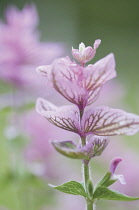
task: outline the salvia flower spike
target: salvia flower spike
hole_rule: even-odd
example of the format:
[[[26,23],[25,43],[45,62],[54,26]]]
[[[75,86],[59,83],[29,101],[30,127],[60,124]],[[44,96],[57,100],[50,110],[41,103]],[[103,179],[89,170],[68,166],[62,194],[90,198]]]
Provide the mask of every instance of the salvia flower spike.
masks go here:
[[[94,43],[93,47],[85,47],[84,43],[79,44],[79,49],[72,49],[72,54],[75,60],[74,62],[67,57],[56,59],[51,65],[41,66],[37,67],[37,72],[45,76],[54,89],[70,102],[74,105],[69,105],[58,107],[47,101],[41,98],[37,99],[36,108],[37,112],[47,119],[51,123],[61,128],[78,134],[79,140],[78,144],[77,144],[70,140],[63,141],[52,141],[54,148],[60,153],[68,157],[76,159],[81,159],[83,164],[83,178],[84,186],[74,181],[68,182],[60,186],[54,188],[66,193],[85,196],[87,204],[87,210],[93,210],[94,199],[131,200],[137,200],[138,198],[132,198],[117,192],[109,190],[107,187],[113,184],[117,179],[123,184],[125,184],[124,176],[120,174],[118,175],[114,173],[118,165],[122,160],[121,158],[116,158],[111,162],[109,172],[107,173],[99,184],[94,192],[89,190],[88,185],[89,181],[92,183],[90,175],[89,166],[90,159],[96,156],[100,156],[108,144],[109,140],[107,137],[117,135],[133,135],[139,131],[139,116],[134,114],[128,113],[119,109],[115,109],[104,106],[95,107],[85,110],[86,106],[91,105],[98,97],[102,86],[108,81],[116,77],[115,60],[113,53],[111,53],[97,62],[86,66],[85,65],[88,61],[92,60],[95,55],[96,51],[102,41],[98,39]]]

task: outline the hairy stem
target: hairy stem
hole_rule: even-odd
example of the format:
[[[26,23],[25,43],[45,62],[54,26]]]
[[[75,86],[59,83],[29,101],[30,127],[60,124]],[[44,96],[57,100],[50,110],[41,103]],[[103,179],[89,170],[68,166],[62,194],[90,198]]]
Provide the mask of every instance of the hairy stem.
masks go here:
[[[91,180],[90,174],[89,161],[85,160],[83,160],[83,176],[84,186],[87,194],[86,203],[86,210],[93,210],[93,203],[89,198],[90,195],[88,191],[88,186],[89,180]],[[86,137],[81,136],[81,138],[82,146],[86,145]],[[81,121],[84,111],[84,109],[80,109],[80,119]]]
[[[93,206],[92,202],[88,201],[87,202],[87,210],[93,210]]]
[[[88,190],[88,186],[89,180],[91,180],[90,174],[89,161],[83,160],[83,179],[86,192],[89,198],[89,195],[90,197]],[[86,206],[86,210],[93,210],[93,203],[88,197],[86,200],[87,205]],[[86,142],[84,138],[82,137],[81,139],[83,147],[86,143]]]

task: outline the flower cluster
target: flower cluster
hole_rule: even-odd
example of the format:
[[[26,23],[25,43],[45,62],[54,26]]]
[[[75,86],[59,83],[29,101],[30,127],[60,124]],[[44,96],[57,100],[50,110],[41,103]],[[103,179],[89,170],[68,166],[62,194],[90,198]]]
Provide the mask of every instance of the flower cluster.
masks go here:
[[[69,141],[63,143],[53,143],[56,149],[66,156],[83,159],[87,159],[88,160],[95,156],[99,154],[100,155],[106,146],[108,141],[108,136],[119,135],[132,135],[139,131],[139,116],[117,109],[110,108],[106,106],[100,106],[90,109],[86,111],[85,107],[93,103],[98,97],[102,86],[109,80],[116,76],[114,55],[112,53],[103,58],[94,64],[84,65],[93,58],[95,54],[97,49],[101,42],[100,40],[96,40],[93,47],[86,47],[82,42],[79,46],[79,50],[72,49],[72,54],[75,59],[79,62],[71,61],[69,57],[61,58],[55,60],[51,65],[41,66],[37,67],[37,71],[47,78],[47,79],[52,85],[54,89],[74,105],[69,105],[65,106],[57,107],[51,103],[41,98],[37,99],[36,109],[38,113],[45,117],[48,121],[57,126],[66,130],[71,131],[76,133],[83,139],[82,146],[78,145],[77,147],[73,142]],[[90,139],[85,138],[92,134],[92,138]]]

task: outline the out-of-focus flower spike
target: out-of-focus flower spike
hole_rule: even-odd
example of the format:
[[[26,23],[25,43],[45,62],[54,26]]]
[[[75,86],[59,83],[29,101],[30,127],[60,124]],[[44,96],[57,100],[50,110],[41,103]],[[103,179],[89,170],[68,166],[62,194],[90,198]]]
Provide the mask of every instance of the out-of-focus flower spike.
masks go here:
[[[117,157],[115,158],[111,161],[110,167],[111,179],[115,179],[119,180],[121,184],[126,184],[126,182],[124,176],[121,174],[117,174],[119,175],[115,174],[115,171],[118,165],[122,160],[122,158],[118,157]]]
[[[6,20],[6,22],[12,26],[22,26],[30,28],[31,26],[31,28],[36,27],[39,21],[37,10],[34,4],[29,4],[31,5],[24,5],[26,6],[22,9],[24,10],[19,10],[15,7],[13,6],[9,6],[6,10],[5,14]]]
[[[25,6],[21,11],[17,7],[13,6],[8,7],[5,12],[5,22],[0,21],[0,31],[3,31],[0,34],[0,79],[4,80],[18,87],[27,89],[36,90],[40,90],[40,83],[38,80],[38,75],[33,70],[38,66],[44,64],[49,64],[56,58],[62,55],[64,51],[64,46],[62,43],[44,42],[40,42],[40,32],[36,29],[39,21],[37,10],[34,4],[30,4]],[[43,87],[44,90],[44,84]]]

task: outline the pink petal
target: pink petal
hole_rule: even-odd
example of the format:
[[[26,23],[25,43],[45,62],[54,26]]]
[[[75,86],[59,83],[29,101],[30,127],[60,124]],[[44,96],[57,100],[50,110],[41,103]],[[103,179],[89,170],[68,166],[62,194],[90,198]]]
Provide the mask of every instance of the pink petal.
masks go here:
[[[50,122],[55,125],[66,130],[71,131],[77,133],[81,132],[80,131],[80,128],[79,123],[80,125],[79,111],[77,107],[75,106],[67,106],[57,107],[52,104],[49,102],[43,99],[39,98],[37,101],[36,108],[37,112],[43,116]]]
[[[126,184],[125,178],[124,175],[120,174],[116,175],[118,174],[114,174],[112,178],[115,179],[120,180],[118,181],[122,184]]]
[[[80,51],[76,49],[72,49],[72,55],[78,62],[82,62],[82,56],[80,52],[78,52]]]
[[[82,63],[85,63],[93,59],[95,55],[96,51],[97,50],[95,50],[91,47],[90,46],[86,47],[83,51],[82,56]]]
[[[118,158],[114,158],[111,162],[110,166],[110,170],[111,174],[114,174],[116,169],[118,165],[122,160],[122,158],[116,157]]]
[[[139,131],[139,116],[138,116],[134,114],[127,113],[121,110],[109,108],[110,107],[101,106],[103,107],[99,107],[88,110],[86,113],[84,113],[82,120],[82,128],[86,134],[93,134],[101,136],[124,135],[122,134],[129,135],[133,135],[137,132]]]

